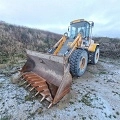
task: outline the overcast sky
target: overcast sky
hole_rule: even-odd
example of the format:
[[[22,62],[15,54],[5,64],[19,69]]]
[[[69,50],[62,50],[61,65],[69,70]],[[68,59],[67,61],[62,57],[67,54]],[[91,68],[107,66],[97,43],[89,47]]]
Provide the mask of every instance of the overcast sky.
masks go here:
[[[120,37],[120,0],[0,0],[0,20],[10,23],[18,25],[26,26],[51,31],[53,32],[62,34],[67,31],[68,25],[69,27],[69,22],[75,19],[83,18],[89,21],[94,21],[95,25],[93,29],[93,36],[97,36]]]

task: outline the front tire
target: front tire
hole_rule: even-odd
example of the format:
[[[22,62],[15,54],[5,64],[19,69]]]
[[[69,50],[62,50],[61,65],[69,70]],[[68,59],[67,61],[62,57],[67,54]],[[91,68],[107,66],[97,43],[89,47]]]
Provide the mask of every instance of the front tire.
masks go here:
[[[76,49],[72,54],[69,59],[70,67],[70,71],[72,75],[72,76],[76,76],[79,77],[84,74],[85,70],[86,71],[88,60],[88,54],[86,50],[82,49]]]

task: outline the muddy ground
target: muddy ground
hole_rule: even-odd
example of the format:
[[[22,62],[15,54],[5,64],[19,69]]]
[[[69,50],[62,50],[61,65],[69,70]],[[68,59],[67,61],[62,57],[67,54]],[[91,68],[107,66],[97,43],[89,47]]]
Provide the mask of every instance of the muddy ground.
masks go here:
[[[0,74],[0,120],[64,120],[116,120],[120,120],[120,62],[115,60],[109,60],[101,58],[97,65],[88,65],[87,71],[85,73],[82,77],[78,78],[73,78],[73,82],[71,86],[71,90],[69,94],[68,94],[58,103],[51,108],[47,109],[48,104],[46,100],[41,103],[39,102],[41,98],[41,96],[35,97],[37,98],[32,98],[30,93],[29,90],[19,86],[19,83],[17,83],[13,84],[10,79],[10,75],[8,78],[4,74]]]

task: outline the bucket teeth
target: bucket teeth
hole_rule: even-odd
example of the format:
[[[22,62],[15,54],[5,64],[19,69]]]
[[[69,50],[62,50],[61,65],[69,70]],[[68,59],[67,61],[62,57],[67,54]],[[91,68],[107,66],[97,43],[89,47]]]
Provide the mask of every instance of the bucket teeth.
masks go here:
[[[45,98],[45,97],[44,95],[40,101],[41,103]]]
[[[25,79],[23,78],[19,80],[23,81]]]
[[[52,105],[52,102],[51,102],[48,107],[49,109]]]
[[[30,82],[25,88],[28,88],[31,84]]]
[[[33,91],[35,87],[32,87],[30,90],[31,93],[32,89]]]
[[[35,89],[37,91],[35,95],[31,97],[36,97],[39,93],[42,97],[43,98],[39,101],[41,102],[45,99],[50,102],[50,105],[48,107],[49,109],[52,105],[52,103],[53,99],[51,95],[50,91],[48,87],[48,84],[47,84],[45,79],[41,77],[34,73],[31,72],[29,73],[24,74],[22,80],[26,80],[25,81],[22,85],[23,85],[27,83],[28,83],[25,88],[29,88],[27,87],[31,86],[30,91],[30,92]]]
[[[35,95],[36,97],[39,93],[39,90]]]
[[[22,86],[28,82],[26,81],[25,81],[19,86]]]

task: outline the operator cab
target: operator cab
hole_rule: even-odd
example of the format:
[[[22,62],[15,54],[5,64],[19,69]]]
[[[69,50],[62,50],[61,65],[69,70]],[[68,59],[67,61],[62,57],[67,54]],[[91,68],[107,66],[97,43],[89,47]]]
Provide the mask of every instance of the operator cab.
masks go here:
[[[91,23],[87,21],[86,21],[83,19],[77,19],[79,20],[75,20],[70,23],[70,33],[69,37],[73,39],[75,39],[79,33],[81,34],[83,39],[85,39],[89,40],[89,39],[91,35],[90,36],[92,28],[94,25],[94,24],[92,21]]]
[[[73,42],[78,35],[80,33],[82,36],[82,40],[81,47],[88,47],[90,44],[90,38],[91,34],[90,36],[91,32],[92,24],[91,23],[86,21],[82,19],[77,19],[79,20],[75,20],[70,23],[70,32],[68,37],[68,33],[64,33],[64,34],[67,38],[63,45],[62,44],[62,48],[59,50],[58,55],[64,55],[65,53],[65,55],[69,54],[68,49],[69,49],[69,45]]]

